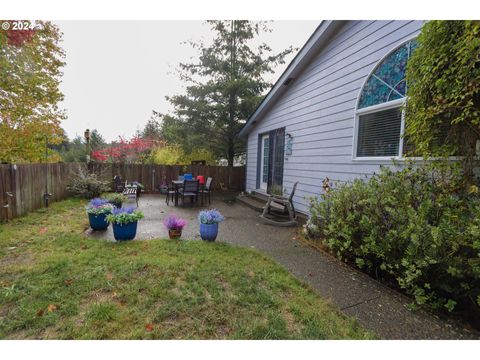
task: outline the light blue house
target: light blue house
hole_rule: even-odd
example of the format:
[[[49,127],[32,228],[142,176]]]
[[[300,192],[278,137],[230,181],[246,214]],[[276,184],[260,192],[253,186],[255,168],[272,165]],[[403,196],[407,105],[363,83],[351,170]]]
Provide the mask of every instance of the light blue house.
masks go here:
[[[298,186],[293,200],[297,210],[304,213],[308,211],[307,198],[320,194],[323,180],[326,176],[333,181],[344,181],[378,172],[380,165],[392,165],[392,158],[402,159],[406,146],[401,136],[404,128],[404,120],[402,110],[406,92],[405,75],[406,63],[416,44],[415,38],[422,27],[423,21],[323,21],[309,39],[246,123],[240,134],[247,137],[246,191],[262,193],[275,186],[281,187],[287,195],[298,180]]]

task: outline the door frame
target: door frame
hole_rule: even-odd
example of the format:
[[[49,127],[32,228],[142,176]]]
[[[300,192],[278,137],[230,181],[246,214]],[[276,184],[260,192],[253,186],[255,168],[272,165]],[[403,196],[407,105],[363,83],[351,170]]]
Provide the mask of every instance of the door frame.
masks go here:
[[[263,190],[267,191],[268,186],[270,158],[270,136],[269,132],[264,134],[260,135],[260,153],[259,184],[259,188]],[[266,173],[264,173],[265,169],[265,144],[269,145],[268,146],[267,151],[267,162],[268,160],[267,166]],[[267,181],[264,182],[263,180],[266,175]]]

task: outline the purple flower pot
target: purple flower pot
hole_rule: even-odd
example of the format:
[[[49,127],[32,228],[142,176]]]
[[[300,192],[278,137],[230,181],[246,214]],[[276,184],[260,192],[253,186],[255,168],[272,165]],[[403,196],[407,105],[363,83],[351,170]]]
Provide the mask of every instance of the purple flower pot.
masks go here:
[[[106,214],[101,214],[97,215],[93,214],[88,214],[90,227],[94,230],[106,230],[109,224],[106,219]]]
[[[210,224],[205,224],[201,223],[200,226],[200,233],[202,240],[210,241],[214,241],[217,237],[218,233],[218,223]]]
[[[113,231],[115,240],[119,241],[132,240],[134,239],[136,235],[137,225],[137,221],[126,224],[118,224],[114,223],[112,224],[113,228]]]

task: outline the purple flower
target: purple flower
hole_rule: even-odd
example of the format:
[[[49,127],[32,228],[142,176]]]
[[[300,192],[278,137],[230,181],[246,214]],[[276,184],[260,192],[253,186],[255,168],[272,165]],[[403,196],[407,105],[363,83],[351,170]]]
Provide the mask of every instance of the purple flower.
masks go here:
[[[100,198],[95,198],[90,201],[86,207],[86,210],[88,214],[98,215],[103,214],[107,214],[111,213],[112,209],[112,205],[108,202],[108,200]]]
[[[170,215],[165,218],[163,222],[164,226],[169,230],[175,229],[177,230],[181,230],[187,224],[186,220],[183,219],[174,215]]]
[[[95,208],[103,206],[107,204],[109,204],[108,200],[100,198],[95,198],[91,200],[88,205],[90,207]]]
[[[198,219],[200,223],[205,224],[213,224],[218,223],[226,219],[224,217],[218,210],[214,209],[211,209],[213,210],[204,210],[199,212]]]
[[[114,208],[113,210],[113,214],[115,215],[119,215],[124,213],[128,214],[132,214],[133,213],[135,209],[132,207],[129,207],[125,208]]]

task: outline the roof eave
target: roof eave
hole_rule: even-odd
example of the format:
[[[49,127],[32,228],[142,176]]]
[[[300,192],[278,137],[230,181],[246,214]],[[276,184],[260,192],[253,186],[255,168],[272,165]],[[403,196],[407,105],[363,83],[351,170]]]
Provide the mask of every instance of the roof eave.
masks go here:
[[[291,78],[295,80],[295,76],[299,74],[303,68],[312,58],[323,45],[325,40],[331,32],[334,24],[340,23],[343,21],[329,20],[323,20],[294,58],[261,102],[254,112],[249,118],[239,133],[240,138],[246,135],[255,125],[263,114],[270,106],[288,87],[287,80]]]

